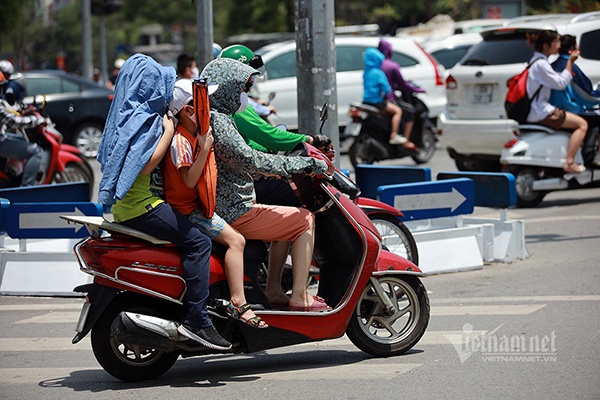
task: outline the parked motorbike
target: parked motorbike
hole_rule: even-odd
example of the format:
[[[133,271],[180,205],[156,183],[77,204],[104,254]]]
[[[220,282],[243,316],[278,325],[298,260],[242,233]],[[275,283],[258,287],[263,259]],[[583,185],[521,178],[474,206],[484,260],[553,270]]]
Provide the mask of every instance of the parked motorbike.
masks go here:
[[[535,207],[542,201],[546,194],[552,191],[600,187],[600,169],[597,156],[598,136],[600,121],[600,110],[593,110],[583,116],[587,119],[590,127],[587,133],[582,147],[578,153],[575,162],[586,166],[587,170],[583,173],[571,174],[563,172],[570,135],[570,131],[556,130],[540,125],[520,125],[517,138],[505,143],[500,160],[503,170],[512,173],[516,179],[517,206],[524,207]]]
[[[411,157],[418,165],[430,160],[434,154],[437,133],[429,118],[429,112],[427,107],[418,96],[414,95],[406,99],[415,110],[415,121],[410,138],[416,147],[410,147],[403,145],[395,145],[389,144],[391,117],[375,107],[362,103],[350,104],[349,114],[351,121],[344,130],[344,140],[354,140],[347,153],[354,168],[357,164],[371,164],[377,161],[407,157]],[[404,121],[400,127],[400,132],[403,132]]]
[[[263,242],[248,241],[245,253],[245,283],[246,295],[254,310],[270,327],[258,330],[227,317],[225,312],[229,291],[223,268],[223,259],[216,246],[211,257],[209,312],[219,333],[233,344],[232,353],[250,353],[294,344],[338,338],[345,334],[360,349],[374,356],[385,357],[402,354],[415,346],[426,330],[429,319],[429,302],[427,293],[420,279],[424,275],[417,266],[401,257],[381,249],[381,237],[376,228],[356,204],[331,184],[326,176],[293,175],[292,184],[301,202],[316,215],[316,227],[314,255],[320,268],[318,293],[334,310],[321,312],[301,312],[272,309],[256,279],[256,272],[267,254]],[[82,271],[94,276],[93,283],[75,288],[76,292],[87,293],[73,342],[77,343],[91,331],[91,342],[95,357],[106,371],[121,380],[130,381],[152,379],[166,372],[178,358],[218,353],[180,336],[176,329],[185,316],[185,286],[179,253],[175,247],[120,225],[104,221],[97,217],[62,217],[68,220],[85,225],[92,234],[74,247]],[[303,144],[299,153],[324,160],[332,167],[330,161],[310,145]],[[111,236],[100,236],[100,230],[108,232]]]
[[[92,168],[82,155],[77,147],[62,143],[64,137],[55,127],[51,120],[47,118],[48,123],[40,125],[35,128],[18,132],[25,140],[36,143],[43,149],[43,154],[39,172],[36,182],[41,185],[45,184],[75,182],[89,182],[91,191],[94,183],[94,177]],[[17,187],[21,185],[24,160],[20,160],[0,158],[0,187]],[[24,115],[41,115],[44,111],[38,109],[35,104],[24,106],[21,112]]]

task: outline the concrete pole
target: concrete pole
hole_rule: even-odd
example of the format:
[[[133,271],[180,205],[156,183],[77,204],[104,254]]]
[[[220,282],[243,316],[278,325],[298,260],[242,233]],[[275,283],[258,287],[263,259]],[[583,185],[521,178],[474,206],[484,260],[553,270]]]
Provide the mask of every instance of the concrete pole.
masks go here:
[[[105,18],[104,14],[99,16],[100,43],[101,61],[101,66],[100,70],[102,75],[102,80],[105,84],[109,77],[108,72],[107,52],[106,43],[106,35],[105,22]]]
[[[197,0],[197,64],[200,71],[211,61],[213,60],[213,15],[212,0]]]
[[[81,75],[88,78],[92,78],[93,73],[92,46],[91,5],[91,0],[82,0],[82,56]]]
[[[296,0],[296,6],[295,10],[296,52],[297,61],[296,65],[299,132],[310,134],[318,134],[321,123],[319,119],[320,111],[324,104],[328,104],[328,118],[323,128],[323,134],[330,137],[335,148],[339,150],[339,128],[337,110],[336,67],[334,0]],[[335,160],[339,167],[339,157]]]

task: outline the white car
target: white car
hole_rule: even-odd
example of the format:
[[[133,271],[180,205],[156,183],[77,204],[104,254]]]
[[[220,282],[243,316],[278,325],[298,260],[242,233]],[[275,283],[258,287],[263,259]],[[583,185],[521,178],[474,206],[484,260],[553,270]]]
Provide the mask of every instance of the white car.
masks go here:
[[[453,35],[444,39],[432,39],[425,42],[422,45],[427,52],[431,55],[448,71],[465,56],[466,53],[475,45],[483,40],[482,36],[478,33],[466,33]]]
[[[264,77],[256,81],[252,93],[266,100],[271,92],[277,94],[271,103],[278,110],[274,122],[278,124],[284,124],[290,129],[298,129],[298,119],[296,65],[296,42],[290,41],[275,45],[270,45],[266,49],[260,49],[255,52],[261,55],[265,65],[266,73]],[[443,81],[444,69],[412,39],[395,37],[384,37],[393,45],[393,60],[399,63],[404,78],[425,89],[426,93],[418,95],[429,108],[430,116],[433,118],[443,111],[446,101],[445,89]],[[345,126],[349,121],[348,112],[350,103],[362,101],[363,92],[363,71],[364,67],[363,54],[366,48],[378,46],[380,37],[340,36],[335,38],[336,50],[338,113],[339,126]],[[311,109],[315,105],[308,105]]]
[[[466,57],[450,71],[446,81],[447,96],[448,100],[446,110],[439,115],[437,123],[440,143],[444,145],[460,170],[500,170],[499,158],[504,144],[518,133],[518,125],[516,121],[507,119],[504,104],[507,89],[506,84],[507,79],[523,70],[533,54],[533,49],[528,45],[525,37],[526,33],[547,29],[555,29],[561,34],[570,34],[576,37],[581,53],[576,63],[594,83],[600,80],[600,11],[576,15],[545,15],[514,18],[505,22],[503,27],[480,32],[484,40],[473,47]]]

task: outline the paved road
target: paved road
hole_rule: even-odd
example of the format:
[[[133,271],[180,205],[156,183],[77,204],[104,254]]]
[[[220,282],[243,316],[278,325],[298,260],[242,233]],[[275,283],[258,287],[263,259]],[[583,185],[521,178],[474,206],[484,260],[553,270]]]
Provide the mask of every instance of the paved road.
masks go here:
[[[80,399],[88,396],[105,399],[175,399],[198,398],[223,399],[352,399],[375,398],[450,399],[600,399],[600,334],[600,257],[597,249],[600,241],[599,189],[550,194],[539,208],[509,210],[509,218],[525,220],[526,242],[531,257],[511,264],[489,264],[483,270],[431,276],[424,280],[431,299],[431,321],[426,335],[408,355],[384,359],[372,358],[352,345],[346,338],[273,350],[250,355],[204,357],[179,360],[172,370],[156,381],[131,384],[121,383],[104,372],[94,359],[88,338],[75,346],[70,343],[82,300],[61,298],[52,299],[0,297],[0,399]],[[452,167],[442,152],[430,165],[434,174]],[[484,215],[487,210],[476,210]]]

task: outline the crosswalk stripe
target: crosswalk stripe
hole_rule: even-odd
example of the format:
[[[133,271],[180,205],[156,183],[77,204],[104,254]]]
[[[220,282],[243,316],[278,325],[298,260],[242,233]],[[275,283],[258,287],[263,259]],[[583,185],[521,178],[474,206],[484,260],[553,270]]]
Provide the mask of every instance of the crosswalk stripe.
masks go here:
[[[453,316],[476,315],[523,315],[533,313],[546,306],[543,304],[517,304],[515,305],[487,305],[465,306],[460,305],[456,306],[431,306],[431,316]],[[60,323],[70,323],[75,324],[78,320],[80,312],[58,311],[44,314],[16,321],[15,324],[37,324]]]
[[[423,365],[422,364],[400,363],[389,363],[383,364],[362,362],[358,364],[326,366],[302,369],[295,369],[291,371],[271,371],[249,372],[245,375],[252,376],[260,375],[261,380],[282,381],[292,380],[296,381],[301,380],[307,381],[322,380],[382,380],[397,379],[400,374],[404,374]],[[76,380],[80,382],[92,382],[96,384],[107,382],[114,382],[114,378],[107,374],[97,367],[74,367],[70,368],[0,368],[0,384],[36,384],[42,381],[60,381],[66,377],[71,377],[74,371],[78,372]],[[82,370],[99,373],[91,373],[81,374]]]
[[[74,346],[71,342],[71,338],[0,338],[0,352],[17,352],[40,351],[58,351],[79,350],[90,351],[92,346],[88,336]],[[419,342],[417,346],[428,345],[444,345],[455,344],[448,338],[462,337],[463,331],[427,331]],[[343,337],[336,339],[300,344],[295,346],[318,348],[324,346],[354,346],[345,335]],[[485,331],[474,331],[470,333],[473,337]]]
[[[545,303],[549,302],[590,301],[600,301],[600,295],[566,295],[544,296],[516,296],[496,297],[450,298],[437,298],[430,293],[430,302],[432,305],[437,304],[453,304],[476,303],[530,303],[541,302]],[[83,303],[83,299],[79,302],[67,303],[55,303],[11,304],[0,305],[0,311],[19,311],[70,310],[80,310]]]
[[[477,315],[526,315],[537,311],[546,306],[545,304],[518,304],[514,305],[487,305],[465,306],[431,306],[431,316],[454,316]]]
[[[556,302],[579,301],[600,301],[600,295],[558,295],[554,296],[519,296],[497,297],[484,297],[462,298],[440,298],[430,297],[430,304],[443,304],[482,303],[514,302],[524,303],[541,302]]]

